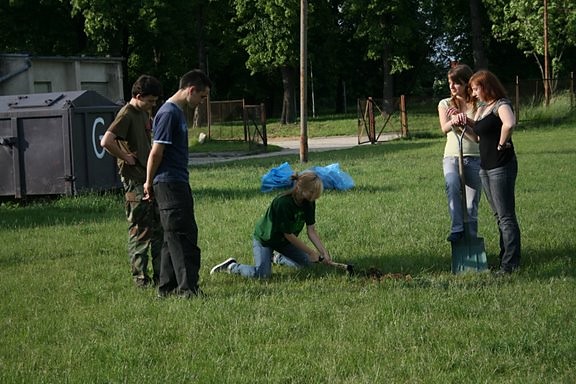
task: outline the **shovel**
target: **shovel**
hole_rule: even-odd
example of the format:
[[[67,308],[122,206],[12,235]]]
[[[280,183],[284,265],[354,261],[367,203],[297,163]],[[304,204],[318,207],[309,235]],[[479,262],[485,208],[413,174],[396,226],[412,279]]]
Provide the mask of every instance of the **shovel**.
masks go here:
[[[488,269],[487,260],[483,238],[476,237],[472,237],[470,233],[470,225],[467,207],[466,190],[466,186],[464,173],[463,150],[462,142],[467,128],[466,124],[459,135],[454,129],[454,132],[458,138],[459,150],[459,172],[461,188],[464,236],[460,239],[451,243],[452,247],[452,273],[457,274],[465,272],[480,272]]]

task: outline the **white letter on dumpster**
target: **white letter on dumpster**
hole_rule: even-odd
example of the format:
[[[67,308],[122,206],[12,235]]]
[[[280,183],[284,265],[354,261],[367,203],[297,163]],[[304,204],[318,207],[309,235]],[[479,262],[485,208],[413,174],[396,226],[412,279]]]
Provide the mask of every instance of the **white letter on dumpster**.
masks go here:
[[[100,140],[102,135],[98,135],[98,145],[96,142],[97,137],[96,136],[96,128],[98,124],[100,124],[104,125],[105,123],[104,119],[101,117],[97,117],[99,118],[96,118],[93,124],[93,130],[92,134],[93,146],[95,154],[98,159],[102,159],[104,157],[105,153],[105,149],[101,147],[101,151],[97,150],[100,145]]]

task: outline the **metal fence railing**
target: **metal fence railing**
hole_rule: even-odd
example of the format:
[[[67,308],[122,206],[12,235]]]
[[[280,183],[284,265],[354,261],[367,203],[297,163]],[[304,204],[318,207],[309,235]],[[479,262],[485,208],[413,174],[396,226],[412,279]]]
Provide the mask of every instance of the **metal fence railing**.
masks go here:
[[[523,79],[516,77],[515,83],[508,83],[504,84],[509,96],[514,103],[516,115],[519,116],[523,108],[543,105],[546,103],[545,96],[545,84],[546,80],[542,79]],[[569,100],[571,110],[576,107],[576,103],[574,77],[574,73],[572,71],[569,77],[563,77],[548,79],[550,94],[550,98],[554,99],[565,95]]]
[[[198,128],[206,128],[208,138],[215,140],[234,140],[247,142],[250,146],[255,145],[267,145],[266,128],[266,114],[264,105],[247,105],[243,99],[238,100],[214,101],[209,100],[196,108],[194,115],[189,120],[194,122],[191,125]]]

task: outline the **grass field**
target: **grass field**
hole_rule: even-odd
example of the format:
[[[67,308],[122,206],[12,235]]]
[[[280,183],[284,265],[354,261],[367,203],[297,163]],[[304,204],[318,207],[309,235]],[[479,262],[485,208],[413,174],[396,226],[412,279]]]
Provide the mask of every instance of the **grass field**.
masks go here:
[[[203,259],[200,282],[208,298],[158,300],[153,289],[136,289],[132,283],[125,249],[126,226],[121,195],[85,196],[25,204],[3,203],[0,211],[0,383],[500,383],[573,383],[576,376],[576,272],[575,203],[576,119],[574,115],[553,123],[540,121],[520,126],[514,135],[519,161],[517,203],[523,247],[521,272],[507,278],[495,278],[489,273],[455,276],[450,273],[449,223],[441,167],[443,138],[416,138],[312,154],[308,164],[299,164],[297,156],[241,161],[217,165],[192,167],[191,174]],[[327,191],[318,202],[316,227],[336,261],[351,262],[359,269],[375,267],[390,275],[379,280],[346,276],[342,271],[321,266],[299,271],[276,267],[271,280],[253,281],[225,274],[209,276],[210,267],[230,256],[250,264],[252,227],[274,195],[259,192],[261,175],[286,160],[297,170],[337,162],[356,181],[356,188],[345,192]],[[482,197],[479,223],[491,266],[497,264],[497,228]]]

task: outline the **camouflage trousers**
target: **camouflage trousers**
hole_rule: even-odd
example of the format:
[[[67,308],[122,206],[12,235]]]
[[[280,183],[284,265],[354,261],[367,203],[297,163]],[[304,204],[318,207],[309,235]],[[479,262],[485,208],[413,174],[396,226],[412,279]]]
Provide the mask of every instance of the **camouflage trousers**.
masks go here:
[[[137,285],[147,285],[151,282],[148,273],[148,251],[150,250],[152,265],[152,282],[157,283],[159,279],[160,269],[160,257],[163,241],[163,231],[160,223],[158,207],[156,201],[143,201],[144,192],[143,185],[123,178],[122,180],[125,194],[125,206],[126,216],[129,223],[128,232],[128,252],[133,278]]]

